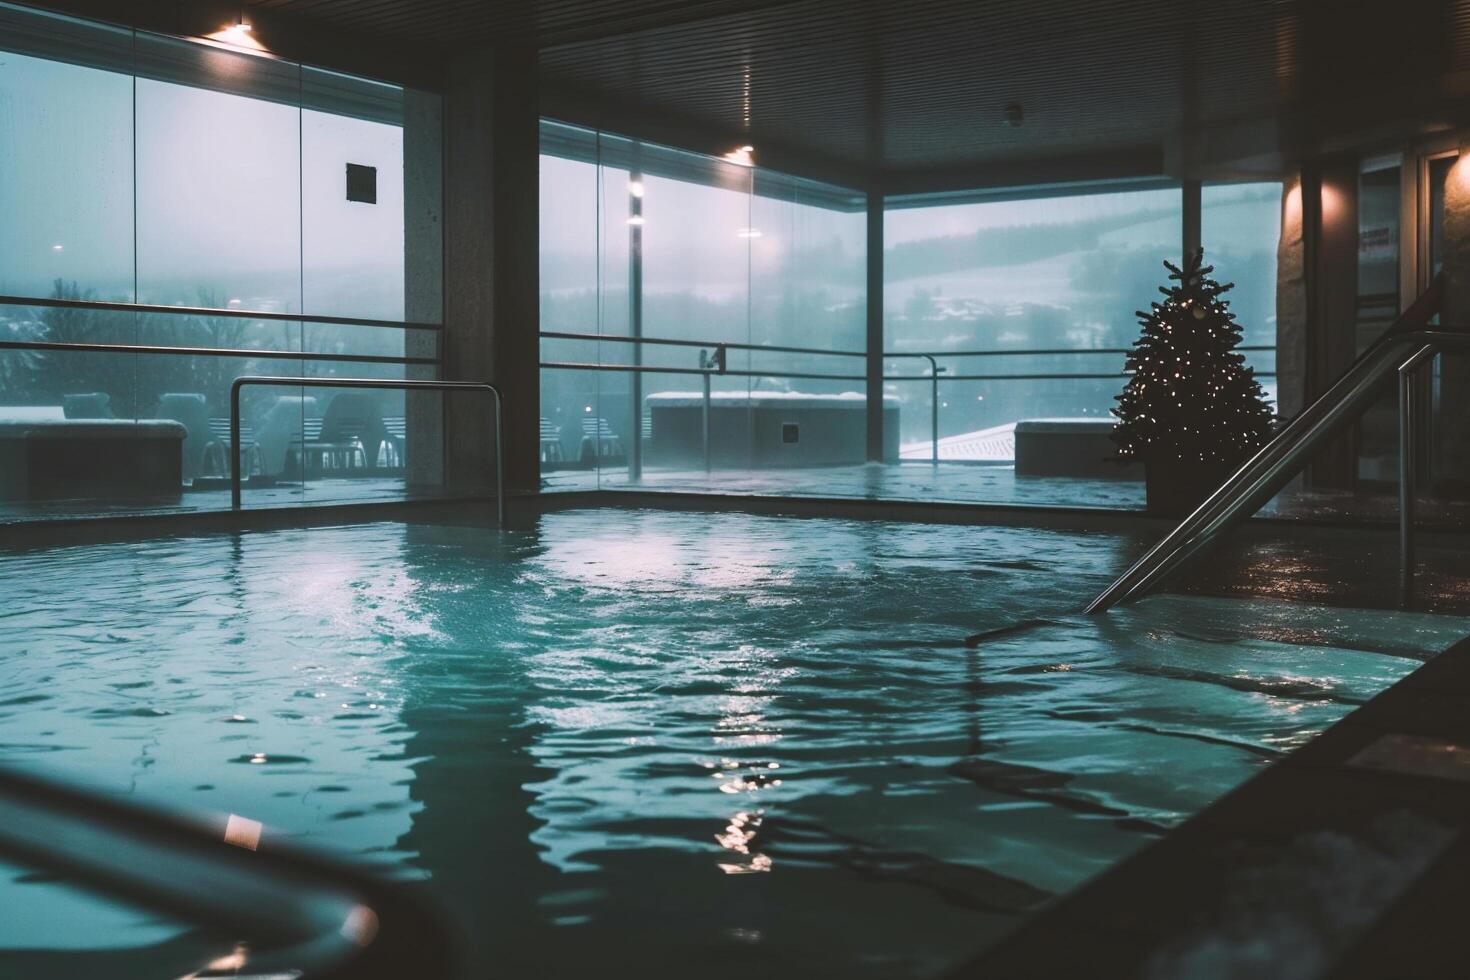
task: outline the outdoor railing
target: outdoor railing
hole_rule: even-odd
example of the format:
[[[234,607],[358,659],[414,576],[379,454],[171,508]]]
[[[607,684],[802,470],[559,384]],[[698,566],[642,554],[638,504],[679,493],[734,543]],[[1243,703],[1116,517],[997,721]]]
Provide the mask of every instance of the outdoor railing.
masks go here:
[[[645,374],[704,375],[705,399],[705,451],[708,458],[709,374],[731,377],[866,382],[866,374],[841,374],[799,371],[711,368],[715,358],[707,358],[708,351],[747,351],[754,353],[867,359],[867,352],[739,342],[627,336],[561,331],[541,331],[542,339],[653,346],[699,348],[699,366],[689,368],[636,364],[607,364],[579,361],[541,360],[541,369]],[[1131,376],[1127,371],[1095,372],[952,373],[938,362],[943,359],[1034,357],[1126,356],[1129,348],[1071,348],[1063,349],[1004,349],[982,350],[884,351],[883,360],[914,358],[928,360],[929,375],[882,374],[882,382],[930,381],[931,395],[930,427],[931,461],[938,464],[940,440],[940,383],[962,382],[1045,381],[1125,379]],[[1234,349],[1242,353],[1275,352],[1272,345],[1243,345]],[[1275,377],[1275,371],[1257,371],[1256,377]]]
[[[443,324],[426,322],[206,307],[177,306],[59,298],[0,295],[0,307],[48,308],[108,313],[124,313],[212,319],[216,318],[274,322],[442,332]],[[161,344],[105,343],[27,339],[23,340],[0,340],[0,350],[58,351],[231,358],[318,362],[391,364],[407,366],[440,366],[440,357],[356,354],[251,348],[233,348]]]

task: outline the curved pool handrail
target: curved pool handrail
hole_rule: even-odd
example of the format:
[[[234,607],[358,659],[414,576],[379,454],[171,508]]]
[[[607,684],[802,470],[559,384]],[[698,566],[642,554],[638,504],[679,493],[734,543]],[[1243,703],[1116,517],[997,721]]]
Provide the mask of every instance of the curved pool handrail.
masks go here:
[[[1359,417],[1376,400],[1384,383],[1402,369],[1423,359],[1425,351],[1470,351],[1470,334],[1420,328],[1390,331],[1355,363],[1324,393],[1273,437],[1189,515],[1086,606],[1086,613],[1097,613],[1144,594],[1204,548],[1222,531],[1260,508],[1298,474],[1321,445]]]
[[[324,978],[383,978],[407,975],[435,975],[452,960],[452,944],[434,915],[400,889],[323,859],[261,839],[262,825],[241,817],[193,820],[17,771],[0,769],[0,854],[20,864],[55,874],[66,882],[140,906],[243,943],[224,947],[211,960],[234,959],[237,972]]]
[[[240,443],[240,392],[246,386],[263,386],[309,388],[342,388],[452,391],[469,390],[488,391],[492,396],[494,410],[493,429],[495,442],[497,526],[505,528],[505,505],[503,451],[503,397],[498,387],[487,382],[354,378],[313,378],[273,376],[240,376],[232,382],[230,394],[230,425],[232,461],[231,470],[232,511],[242,510]]]

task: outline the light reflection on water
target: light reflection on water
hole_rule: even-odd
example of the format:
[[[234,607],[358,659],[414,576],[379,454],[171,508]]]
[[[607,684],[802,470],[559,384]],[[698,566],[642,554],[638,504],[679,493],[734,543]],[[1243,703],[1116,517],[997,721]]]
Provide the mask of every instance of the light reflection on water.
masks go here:
[[[264,841],[286,838],[354,856],[400,876],[424,878],[473,939],[479,961],[513,974],[566,975],[630,961],[648,976],[723,975],[921,975],[978,946],[1030,906],[1114,862],[1408,670],[1413,661],[1338,648],[1374,631],[1350,613],[1272,614],[1173,597],[1090,622],[1066,616],[1120,566],[1133,545],[1114,537],[1045,531],[602,511],[547,515],[534,533],[388,524],[62,550],[11,557],[0,568],[0,760],[170,806],[234,813],[265,823]],[[167,939],[177,928],[83,901],[50,882],[5,885],[0,914],[0,945],[133,946]],[[1447,645],[1461,626],[1417,617],[1379,628],[1383,642],[1426,651]],[[1039,616],[1049,622],[964,650],[962,636]],[[1286,648],[1267,642],[1288,629],[1315,645]]]

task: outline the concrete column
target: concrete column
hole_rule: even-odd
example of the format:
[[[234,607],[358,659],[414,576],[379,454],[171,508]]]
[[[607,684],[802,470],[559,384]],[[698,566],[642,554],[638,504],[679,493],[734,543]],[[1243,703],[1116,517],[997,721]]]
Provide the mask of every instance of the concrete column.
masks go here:
[[[443,159],[442,102],[439,96],[407,88],[404,93],[404,128],[403,133],[404,181],[405,318],[410,321],[441,322],[443,317],[444,283],[443,274]],[[430,392],[408,392],[405,396],[408,483],[413,487],[436,488],[444,485],[444,433],[441,395]],[[408,331],[405,340],[406,357],[435,357],[442,338],[428,331]],[[436,370],[427,366],[409,366],[405,377],[416,380],[435,380]]]
[[[1306,403],[1308,308],[1302,174],[1296,173],[1284,180],[1281,209],[1281,230],[1277,254],[1277,291],[1276,296],[1278,413],[1285,418],[1292,418],[1301,412]]]
[[[481,50],[454,57],[449,64],[445,107],[445,377],[455,380],[489,380],[500,386],[505,398],[505,477],[508,490],[533,491],[539,486],[538,436],[539,424],[539,159],[539,114],[534,50]],[[452,489],[468,491],[493,484],[493,457],[489,401],[464,394],[449,397],[446,415],[448,482]]]
[[[1442,268],[1445,290],[1441,323],[1462,330],[1470,321],[1470,146],[1461,146],[1459,158],[1446,175],[1443,225]],[[1470,359],[1462,355],[1440,357],[1438,395],[1434,424],[1434,474],[1436,482],[1462,491],[1470,487]]]
[[[1355,157],[1328,161],[1317,170],[1317,222],[1311,222],[1312,209],[1307,209],[1309,242],[1308,265],[1311,316],[1308,325],[1307,398],[1319,397],[1350,366],[1356,355],[1358,323],[1358,162]],[[1350,431],[1320,452],[1310,471],[1314,487],[1351,488],[1356,478],[1358,448],[1357,431]]]
[[[1357,282],[1357,167],[1354,161],[1312,162],[1283,184],[1282,231],[1278,247],[1277,321],[1278,412],[1287,419],[1297,415],[1350,365],[1355,354]],[[1356,448],[1351,433],[1320,452],[1310,469],[1310,483],[1315,486],[1349,487],[1354,479]]]

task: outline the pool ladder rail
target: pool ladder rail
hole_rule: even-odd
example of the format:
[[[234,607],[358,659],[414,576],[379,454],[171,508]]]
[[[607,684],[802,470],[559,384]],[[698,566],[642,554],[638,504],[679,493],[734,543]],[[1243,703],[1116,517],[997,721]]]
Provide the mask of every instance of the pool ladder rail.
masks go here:
[[[347,388],[453,392],[458,391],[484,391],[492,395],[497,521],[497,526],[503,529],[505,525],[504,463],[503,456],[503,398],[500,389],[489,382],[481,382],[329,377],[315,378],[272,376],[238,376],[232,383],[230,393],[230,445],[233,458],[230,465],[232,510],[238,512],[242,509],[241,422],[240,397],[242,389],[247,386],[310,388]]]
[[[1470,351],[1470,332],[1425,326],[1439,307],[1443,286],[1438,276],[1427,290],[1319,397],[1287,424],[1186,518],[1142,556],[1086,607],[1086,613],[1101,613],[1115,605],[1141,597],[1158,586],[1162,580],[1185,565],[1225,531],[1257,511],[1301,471],[1324,444],[1357,419],[1373,404],[1393,375],[1398,379],[1399,442],[1400,602],[1405,608],[1412,604],[1414,569],[1414,500],[1416,479],[1421,467],[1417,452],[1416,418],[1424,396],[1423,368],[1438,354]]]
[[[313,855],[261,840],[261,824],[235,815],[213,822],[191,820],[15,771],[0,769],[0,855],[85,888],[233,939],[188,976],[286,976],[325,980],[384,980],[401,977],[450,975],[457,958],[440,916],[403,889]]]

